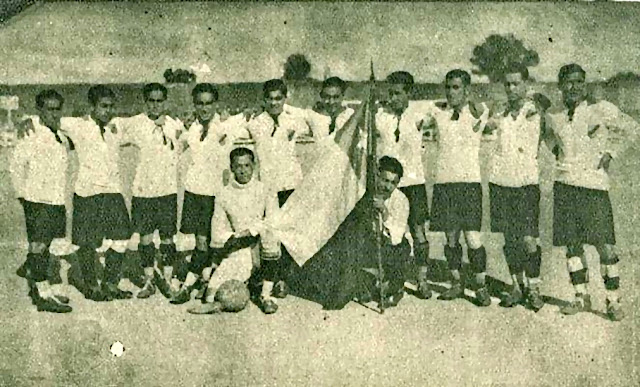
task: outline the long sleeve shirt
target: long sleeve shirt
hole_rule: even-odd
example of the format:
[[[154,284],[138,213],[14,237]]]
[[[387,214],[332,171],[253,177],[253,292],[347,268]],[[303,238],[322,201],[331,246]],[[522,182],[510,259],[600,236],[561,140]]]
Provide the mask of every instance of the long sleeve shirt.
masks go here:
[[[252,179],[248,184],[241,184],[234,180],[222,189],[216,199],[214,213],[212,221],[212,236],[211,247],[220,248],[236,233],[249,230],[252,236],[260,236],[263,249],[267,254],[278,255],[279,245],[273,234],[265,224],[265,218],[274,216],[278,208],[277,194],[260,181]]]
[[[216,196],[223,186],[223,171],[230,168],[229,153],[233,147],[234,137],[232,131],[234,124],[238,125],[244,119],[242,115],[234,116],[222,122],[217,113],[209,123],[205,134],[205,129],[201,123],[197,121],[192,123],[185,134],[180,139],[189,145],[191,156],[191,162],[186,173],[185,190],[198,195]]]
[[[55,132],[41,123],[38,116],[29,117],[33,125],[34,130],[18,142],[14,150],[10,165],[11,177],[16,196],[32,202],[54,205],[65,205],[65,192],[68,162],[69,139],[60,131]]]
[[[389,198],[384,202],[388,215],[383,222],[383,232],[390,240],[392,245],[397,245],[401,243],[404,236],[408,229],[408,220],[410,211],[409,202],[405,195],[399,190],[399,189],[395,189],[391,194]]]
[[[479,152],[483,133],[483,129],[488,117],[489,111],[483,104],[481,112],[472,112],[469,106],[465,105],[463,109],[457,113],[445,104],[440,104],[440,106],[433,110],[433,118],[437,126],[437,139],[438,151],[435,183],[439,184],[446,183],[481,183],[481,176],[479,156]]]
[[[129,118],[121,118],[113,120],[115,124],[123,134],[125,142],[134,144],[140,151],[140,158],[132,188],[133,196],[138,197],[159,197],[177,193],[177,167],[179,148],[177,142],[178,132],[182,131],[184,127],[182,121],[165,116],[155,121],[151,119],[145,114],[140,114]]]
[[[608,153],[615,158],[631,145],[636,137],[640,127],[636,121],[622,112],[612,103],[605,101],[594,103],[585,101],[575,108],[572,117],[566,109],[559,113],[550,115],[549,127],[557,138],[560,151],[556,168],[556,181],[571,185],[593,189],[606,190],[610,188],[608,172],[602,168],[598,168],[603,155]]]
[[[540,122],[541,118],[532,102],[525,102],[514,119],[510,111],[501,112],[491,118],[497,126],[496,147],[490,161],[489,174],[489,182],[503,186],[512,187],[520,187],[539,183],[538,153],[540,141]]]
[[[425,184],[425,179],[422,156],[423,152],[422,146],[423,136],[422,128],[424,120],[434,109],[433,103],[429,101],[410,101],[406,110],[399,117],[386,109],[380,109],[376,115],[376,128],[380,133],[377,149],[378,156],[388,156],[396,158],[403,165],[404,173],[398,187]]]
[[[294,109],[289,109],[286,104],[283,112],[279,115],[277,124],[268,113],[264,112],[249,121],[244,127],[254,141],[260,170],[260,180],[269,186],[269,188],[277,192],[295,189],[302,179],[302,171],[300,163],[297,158],[295,147],[297,137],[308,132],[309,128],[303,116]]]
[[[337,115],[332,126],[332,117],[315,111],[311,109],[292,108],[294,109],[298,109],[312,131],[313,136],[316,141],[323,139],[329,136],[334,137],[336,131],[342,128],[355,112],[352,108],[347,108]]]
[[[121,130],[116,130],[113,124],[101,129],[98,124],[89,116],[82,117],[67,117],[61,119],[61,130],[68,135],[73,142],[79,159],[79,167],[77,180],[75,184],[75,194],[85,197],[103,193],[121,193],[122,189],[118,163],[120,148],[123,142],[123,135]]]

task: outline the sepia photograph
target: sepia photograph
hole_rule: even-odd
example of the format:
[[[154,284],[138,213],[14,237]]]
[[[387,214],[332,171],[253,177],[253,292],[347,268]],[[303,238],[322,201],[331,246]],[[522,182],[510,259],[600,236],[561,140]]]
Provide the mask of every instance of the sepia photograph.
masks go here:
[[[640,385],[639,291],[640,107],[640,1],[352,1],[0,0],[0,386],[373,386],[628,387]]]

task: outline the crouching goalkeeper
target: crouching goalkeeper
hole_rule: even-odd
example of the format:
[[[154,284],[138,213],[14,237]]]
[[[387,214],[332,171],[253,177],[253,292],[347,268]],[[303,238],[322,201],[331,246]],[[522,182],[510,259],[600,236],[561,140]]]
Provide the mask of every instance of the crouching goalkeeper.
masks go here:
[[[225,311],[236,312],[244,309],[249,299],[249,292],[246,284],[251,276],[253,268],[262,259],[263,272],[276,269],[280,249],[279,244],[264,224],[265,218],[270,217],[278,208],[277,195],[253,176],[255,161],[253,152],[246,148],[236,148],[230,154],[230,164],[234,179],[222,191],[216,199],[212,225],[212,238],[211,247],[218,250],[223,259],[210,278],[202,305],[188,310],[191,314],[211,314]],[[269,314],[277,312],[277,305],[271,296],[272,282],[264,280],[262,284],[262,293],[259,299],[259,305],[264,313]]]

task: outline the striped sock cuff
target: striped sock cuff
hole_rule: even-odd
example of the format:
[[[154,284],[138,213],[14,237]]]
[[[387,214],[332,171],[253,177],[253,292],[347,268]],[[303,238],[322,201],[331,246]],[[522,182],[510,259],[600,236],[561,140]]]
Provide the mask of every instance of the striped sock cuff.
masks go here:
[[[586,268],[583,268],[583,269],[569,273],[570,275],[572,285],[576,285],[585,284],[587,283],[588,273]]]

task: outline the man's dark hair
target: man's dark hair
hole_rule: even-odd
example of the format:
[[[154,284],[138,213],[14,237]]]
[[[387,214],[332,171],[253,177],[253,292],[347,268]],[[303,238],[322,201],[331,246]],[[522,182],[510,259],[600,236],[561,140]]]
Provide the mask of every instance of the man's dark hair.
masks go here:
[[[37,95],[35,99],[37,108],[43,108],[46,100],[51,99],[55,99],[59,101],[61,106],[64,104],[64,99],[60,93],[53,89],[47,89],[42,91],[38,94]]]
[[[166,101],[168,95],[168,91],[166,87],[159,83],[149,83],[144,86],[142,91],[145,101],[148,99],[150,94],[155,91],[160,91],[163,93],[163,97]]]
[[[330,77],[323,81],[322,85],[322,89],[330,87],[336,87],[340,88],[341,92],[343,93],[346,91],[347,85],[345,81],[338,77]]]
[[[445,77],[445,84],[449,83],[451,81],[458,78],[462,80],[464,86],[469,86],[471,83],[471,78],[469,73],[468,72],[461,69],[455,69],[448,72]]]
[[[230,152],[230,162],[233,163],[233,160],[238,157],[247,156],[247,155],[251,157],[252,162],[255,162],[254,155],[253,151],[247,148],[243,147],[239,147],[234,149]]]
[[[395,71],[388,75],[386,79],[386,82],[393,85],[399,84],[402,85],[405,92],[409,92],[412,88],[414,84],[414,78],[409,72],[403,71]]]
[[[383,156],[378,163],[380,171],[388,171],[393,173],[397,175],[400,180],[403,176],[403,168],[401,163],[396,159],[392,157],[388,156]]]
[[[284,96],[286,96],[288,91],[286,84],[280,79],[272,79],[264,83],[263,88],[263,96],[266,97],[272,92],[277,91],[281,91]]]
[[[570,74],[577,73],[581,73],[583,77],[586,77],[586,73],[584,69],[579,65],[574,63],[570,64],[568,64],[561,67],[558,74],[558,80],[559,84],[562,84]]]
[[[192,99],[195,100],[198,95],[202,93],[209,93],[213,95],[214,101],[217,101],[219,97],[217,88],[212,84],[210,83],[198,83],[193,89],[191,95],[192,95]]]
[[[516,74],[516,73],[520,74],[523,81],[527,81],[529,78],[529,72],[527,66],[526,66],[522,64],[515,64],[513,65],[508,67],[504,72],[504,73],[502,77],[502,81],[504,82],[507,74]]]
[[[102,98],[110,98],[115,99],[115,93],[108,87],[104,85],[95,85],[90,88],[88,92],[88,99],[91,105],[95,105]]]

